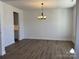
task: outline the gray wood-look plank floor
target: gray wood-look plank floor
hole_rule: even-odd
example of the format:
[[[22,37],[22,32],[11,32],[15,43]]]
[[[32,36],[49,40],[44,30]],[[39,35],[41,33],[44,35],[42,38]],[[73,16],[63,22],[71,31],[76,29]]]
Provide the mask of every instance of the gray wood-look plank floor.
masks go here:
[[[46,40],[23,40],[21,41],[16,43],[6,48],[7,54],[2,57],[2,59],[73,59],[73,55],[69,53],[69,50],[74,47],[73,43],[69,41],[60,41]]]

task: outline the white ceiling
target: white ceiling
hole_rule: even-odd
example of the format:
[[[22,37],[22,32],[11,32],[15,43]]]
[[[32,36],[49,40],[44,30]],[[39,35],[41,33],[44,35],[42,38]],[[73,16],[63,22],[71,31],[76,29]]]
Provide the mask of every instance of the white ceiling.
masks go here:
[[[44,2],[44,7],[47,8],[69,8],[73,7],[76,3],[76,0],[1,0],[3,1],[10,4],[19,8],[26,9],[28,9],[33,8],[31,9],[36,8],[40,8],[41,6],[41,2]]]

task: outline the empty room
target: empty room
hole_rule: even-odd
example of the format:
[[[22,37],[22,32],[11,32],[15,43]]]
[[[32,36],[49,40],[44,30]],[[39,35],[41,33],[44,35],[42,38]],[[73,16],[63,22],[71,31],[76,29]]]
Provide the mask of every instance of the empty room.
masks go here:
[[[76,58],[77,51],[79,51],[78,46],[78,32],[79,28],[76,27],[78,27],[78,23],[77,16],[79,13],[77,15],[77,7],[79,10],[79,8],[76,3],[76,0],[1,0],[0,3],[0,59],[72,59]]]

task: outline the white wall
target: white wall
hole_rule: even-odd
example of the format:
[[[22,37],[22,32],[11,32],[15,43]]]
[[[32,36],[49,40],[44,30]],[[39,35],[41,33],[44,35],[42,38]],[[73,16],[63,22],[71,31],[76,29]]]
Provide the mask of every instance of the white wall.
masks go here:
[[[5,46],[11,45],[10,44],[14,43],[14,18],[13,20],[14,16],[13,18],[13,12],[15,12],[19,13],[19,19],[20,33],[20,40],[23,39],[23,20],[22,22],[23,18],[23,14],[22,10],[18,9],[14,7],[4,3],[3,5],[4,9],[4,20],[2,21],[3,23],[2,22],[3,32],[3,39],[5,40],[5,44],[4,42]]]
[[[73,11],[73,35],[72,40],[75,45],[76,39],[76,6],[74,6]]]
[[[0,55],[4,55],[5,54],[5,50],[4,43],[3,45],[4,40],[2,40],[2,31],[1,33],[2,30],[1,25],[2,23],[1,22],[3,18],[3,5],[1,1],[0,2]]]
[[[76,5],[77,11],[77,19],[76,32],[76,48],[75,46],[76,54],[76,59],[79,59],[79,0],[77,0],[77,7]]]
[[[24,31],[25,35],[25,39],[26,38],[32,39],[30,38],[35,39],[45,39],[60,40],[71,40],[72,36],[72,30],[73,32],[72,28],[73,30],[73,26],[72,22],[73,24],[72,19],[73,21],[72,16],[73,10],[71,9],[61,9],[57,8],[59,9],[45,9],[45,13],[47,17],[47,19],[45,20],[38,20],[37,17],[38,16],[40,15],[40,10],[30,10],[24,11],[24,27],[25,33]]]
[[[3,44],[2,47],[5,47],[14,43],[14,18],[13,20],[14,16],[13,18],[13,12],[18,12],[19,14],[19,21],[20,31],[20,35],[19,33],[20,37],[20,40],[22,40],[24,36],[24,34],[23,36],[24,32],[23,27],[24,29],[23,24],[23,20],[22,22],[23,18],[23,14],[22,10],[16,8],[12,6],[5,3],[1,2],[2,6],[0,6],[4,9],[2,9],[3,11],[1,12],[4,12],[0,15],[2,15],[1,24],[1,39]],[[5,51],[5,50],[4,49],[4,51]]]

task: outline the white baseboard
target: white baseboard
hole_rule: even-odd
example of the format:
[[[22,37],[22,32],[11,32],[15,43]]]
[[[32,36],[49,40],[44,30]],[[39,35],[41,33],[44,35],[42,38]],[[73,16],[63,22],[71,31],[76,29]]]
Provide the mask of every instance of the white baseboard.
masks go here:
[[[1,47],[0,56],[4,56],[6,53],[4,48],[2,49]]]
[[[5,50],[3,50],[1,56],[4,56],[6,54]]]
[[[38,37],[28,37],[23,39],[35,39],[40,40],[38,39],[43,40],[55,40],[66,41],[72,41],[72,39],[68,39],[62,38],[63,39],[57,38],[46,38],[42,37],[44,38]]]

